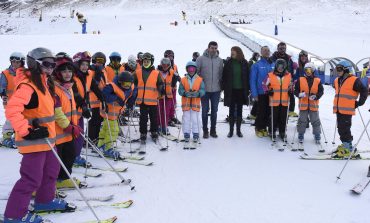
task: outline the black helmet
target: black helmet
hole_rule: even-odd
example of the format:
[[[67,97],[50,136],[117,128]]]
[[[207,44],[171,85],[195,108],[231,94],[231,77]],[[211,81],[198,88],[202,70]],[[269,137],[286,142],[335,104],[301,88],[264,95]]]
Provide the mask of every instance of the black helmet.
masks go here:
[[[275,63],[275,71],[278,71],[278,67],[281,67],[282,65],[283,69],[283,73],[285,72],[287,68],[287,64],[285,60],[283,59],[277,59]]]
[[[138,52],[137,56],[137,60],[138,59],[142,60],[143,53],[142,52]]]
[[[166,50],[164,53],[164,57],[169,57],[171,54],[174,58],[174,52],[171,50]]]
[[[131,85],[134,81],[133,75],[129,72],[128,71],[124,71],[117,76],[117,81],[120,86],[124,88],[130,87]],[[124,86],[124,83],[129,83],[127,82],[131,83],[130,86]]]
[[[95,52],[97,53],[93,54],[92,58],[92,62],[94,65],[97,61],[96,60],[97,58],[101,58],[105,61],[101,64],[105,64],[106,62],[106,55],[104,53],[100,52]]]
[[[150,60],[151,61],[151,65],[155,64],[154,63],[154,57],[151,53],[147,52],[142,55],[142,60]]]
[[[41,63],[39,61],[45,58],[55,58],[53,53],[48,49],[46,48],[40,47],[32,50],[27,54],[27,65],[29,69],[33,69],[37,67],[38,66],[36,65]]]

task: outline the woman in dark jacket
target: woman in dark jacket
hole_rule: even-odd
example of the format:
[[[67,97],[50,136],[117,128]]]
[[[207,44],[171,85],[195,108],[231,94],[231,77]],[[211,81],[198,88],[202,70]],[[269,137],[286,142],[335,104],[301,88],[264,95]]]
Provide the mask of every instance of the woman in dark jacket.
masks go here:
[[[226,60],[224,65],[222,82],[224,93],[224,105],[229,107],[229,117],[230,131],[228,134],[229,138],[233,136],[234,126],[236,120],[237,127],[237,135],[242,138],[243,136],[240,130],[242,119],[242,108],[244,104],[248,106],[249,85],[249,69],[248,62],[245,58],[243,53],[240,47],[235,46],[231,48],[231,57]],[[235,113],[235,108],[236,110],[236,116]]]

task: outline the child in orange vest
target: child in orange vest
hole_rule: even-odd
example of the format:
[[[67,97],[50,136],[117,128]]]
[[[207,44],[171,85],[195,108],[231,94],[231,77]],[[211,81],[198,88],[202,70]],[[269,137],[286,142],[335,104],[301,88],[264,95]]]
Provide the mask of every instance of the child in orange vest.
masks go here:
[[[112,146],[112,142],[114,142],[118,139],[119,128],[117,120],[119,115],[124,112],[124,106],[127,105],[134,104],[136,97],[137,92],[134,88],[132,75],[130,72],[124,71],[113,79],[113,82],[107,83],[106,87],[104,87],[103,92],[107,104],[107,108],[101,110],[101,115],[104,119],[102,127],[99,134],[99,139],[98,146],[105,156],[114,159],[119,159],[121,154],[115,150]]]
[[[199,140],[199,117],[201,103],[199,99],[205,95],[205,86],[203,80],[197,73],[197,66],[195,62],[191,61],[187,63],[186,68],[187,74],[181,80],[178,91],[180,96],[182,96],[182,111],[183,109],[182,125],[185,141],[184,149],[188,149],[190,140],[190,133],[193,132],[193,142],[195,146]],[[194,146],[190,148],[195,148]]]
[[[268,91],[270,103],[272,109],[270,129],[270,134],[274,138],[276,137],[275,133],[278,128],[279,131],[279,135],[282,140],[286,141],[287,112],[289,104],[289,98],[291,94],[292,90],[292,78],[291,74],[287,70],[287,62],[283,59],[277,59],[275,65],[274,71],[269,73],[263,83],[265,91]]]
[[[304,67],[304,76],[298,79],[295,85],[294,92],[296,97],[299,98],[299,108],[300,112],[297,126],[298,138],[299,142],[303,144],[304,135],[309,121],[310,121],[313,129],[313,133],[315,140],[316,144],[320,144],[321,136],[321,124],[318,110],[319,108],[319,100],[322,96],[324,92],[324,89],[320,80],[320,78],[313,76],[316,69],[313,63],[306,63]]]
[[[0,93],[3,101],[4,109],[6,108],[7,101],[9,100],[13,93],[15,89],[15,82],[13,79],[15,78],[17,69],[20,68],[24,67],[25,61],[25,57],[22,53],[18,52],[15,52],[11,54],[9,59],[11,64],[8,69],[4,70],[1,74],[0,79]],[[6,120],[3,126],[2,131],[3,136],[2,145],[9,148],[16,148],[15,145],[14,139],[12,136],[14,131],[9,121],[7,120]]]

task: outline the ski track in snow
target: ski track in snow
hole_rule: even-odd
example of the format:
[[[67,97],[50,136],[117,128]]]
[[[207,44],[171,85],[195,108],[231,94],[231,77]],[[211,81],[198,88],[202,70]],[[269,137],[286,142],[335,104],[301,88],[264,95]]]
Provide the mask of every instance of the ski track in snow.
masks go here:
[[[118,161],[116,165],[129,167],[127,173],[122,173],[123,177],[132,179],[137,191],[132,193],[128,186],[102,187],[82,190],[87,195],[115,194],[114,202],[134,199],[134,205],[128,209],[117,210],[107,207],[95,209],[100,217],[105,218],[118,215],[118,222],[189,223],[253,222],[262,223],[278,222],[327,223],[366,223],[370,217],[368,209],[370,192],[366,191],[359,197],[351,196],[349,191],[366,173],[369,163],[365,161],[350,161],[339,183],[335,183],[336,177],[345,162],[339,161],[316,161],[300,160],[298,152],[279,152],[270,148],[271,140],[255,138],[254,128],[248,125],[242,125],[243,139],[234,136],[231,140],[226,137],[228,130],[227,124],[217,124],[218,139],[201,139],[202,143],[196,151],[184,151],[181,143],[169,142],[169,151],[161,152],[148,140],[146,161],[154,161],[154,166],[149,167],[136,165]],[[218,40],[221,57],[226,59],[232,46],[241,44],[227,38],[211,24],[186,26],[181,19],[179,13],[172,13],[165,10],[153,11],[145,9],[141,11],[120,12],[114,20],[114,10],[110,14],[105,11],[88,11],[89,30],[102,30],[102,35],[74,35],[80,28],[76,21],[67,20],[50,28],[48,23],[35,23],[35,29],[44,30],[46,34],[50,34],[55,31],[54,35],[25,35],[0,35],[1,50],[0,59],[0,67],[6,67],[9,54],[16,49],[25,53],[35,47],[42,46],[51,48],[53,52],[66,51],[72,55],[79,50],[102,51],[107,54],[113,51],[120,51],[125,61],[129,54],[135,54],[139,51],[148,51],[154,53],[157,64],[163,55],[164,50],[171,48],[175,53],[175,60],[179,67],[180,75],[184,75],[184,66],[191,57],[193,51],[203,52],[210,40]],[[21,157],[16,151],[0,149],[0,190],[0,197],[7,196],[19,176],[19,164]],[[320,101],[320,115],[328,142],[327,149],[333,149],[331,142],[334,134],[335,118],[331,111],[334,90],[326,85],[324,98]],[[55,222],[81,222],[95,219],[87,209],[81,212],[47,216]],[[88,183],[119,182],[118,177],[113,173],[104,171],[101,178],[87,178]],[[354,116],[352,129],[355,143],[363,128],[359,116]],[[310,153],[317,152],[309,128],[305,136],[305,150]],[[220,103],[219,107],[218,120],[224,119],[229,110]],[[370,101],[360,108],[365,121],[369,120],[370,116],[367,111]],[[370,142],[365,134],[363,139],[358,149],[368,149]],[[295,123],[288,123],[288,139],[290,143],[295,127]],[[89,161],[100,166],[105,166],[104,161],[98,158],[88,157]],[[0,200],[0,213],[4,211],[6,202]],[[180,22],[178,27],[168,26],[175,19]],[[70,191],[70,198],[78,196],[77,191]],[[0,120],[4,122],[3,108],[0,108]],[[76,205],[85,206],[84,202],[72,200]],[[249,113],[249,108],[244,106],[244,117]],[[117,143],[128,151],[128,144]],[[171,128],[172,134],[177,136],[177,128]],[[252,54],[242,47],[247,58]],[[143,31],[138,31],[138,24],[143,25]],[[180,106],[177,117],[181,118]],[[90,202],[95,205],[100,202]],[[337,146],[339,141],[337,134]]]

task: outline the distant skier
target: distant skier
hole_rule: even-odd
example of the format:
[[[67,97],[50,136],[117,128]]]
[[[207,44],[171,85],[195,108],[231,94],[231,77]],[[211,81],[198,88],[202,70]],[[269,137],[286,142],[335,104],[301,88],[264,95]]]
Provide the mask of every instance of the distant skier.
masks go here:
[[[314,75],[316,69],[313,63],[306,63],[304,67],[304,76],[298,78],[297,82],[295,84],[294,93],[297,98],[299,98],[299,117],[297,126],[298,138],[299,142],[303,143],[304,136],[308,122],[308,117],[312,125],[314,137],[316,144],[320,144],[321,136],[321,124],[318,109],[319,111],[319,100],[325,92],[320,79]]]
[[[366,100],[368,95],[368,91],[366,87],[361,83],[361,80],[352,74],[352,65],[348,61],[342,60],[337,64],[336,69],[338,76],[334,81],[335,95],[333,105],[333,111],[336,115],[337,119],[337,125],[338,131],[342,144],[338,146],[336,151],[331,155],[336,158],[344,158],[349,157],[353,149],[352,140],[353,142],[353,136],[351,135],[352,117],[355,113],[356,108],[363,105]],[[355,154],[354,156],[359,156],[359,154]]]
[[[8,68],[1,72],[0,81],[0,90],[1,96],[3,101],[4,109],[6,109],[7,102],[12,96],[16,87],[15,84],[16,73],[17,69],[21,70],[24,69],[25,61],[25,57],[22,53],[18,52],[14,52],[9,56],[10,65]],[[2,141],[2,145],[9,148],[15,148],[15,143],[13,135],[14,131],[8,119],[6,119],[2,129],[2,133],[3,137]]]
[[[181,83],[178,91],[180,96],[182,96],[182,102],[183,118],[182,127],[184,134],[185,144],[184,149],[190,148],[187,144],[190,142],[190,134],[193,133],[193,143],[196,144],[199,142],[199,136],[200,124],[199,117],[201,102],[200,98],[205,95],[205,86],[203,80],[197,73],[197,66],[195,62],[191,61],[186,64],[186,68],[187,74],[181,79]]]

